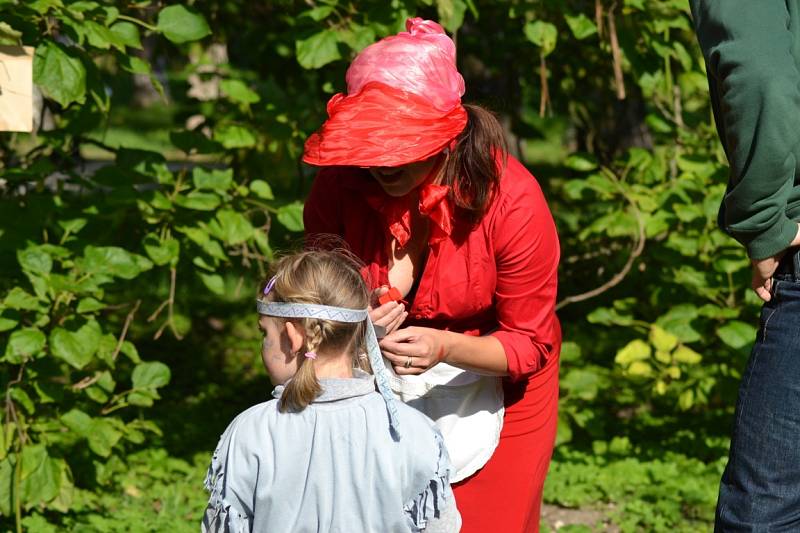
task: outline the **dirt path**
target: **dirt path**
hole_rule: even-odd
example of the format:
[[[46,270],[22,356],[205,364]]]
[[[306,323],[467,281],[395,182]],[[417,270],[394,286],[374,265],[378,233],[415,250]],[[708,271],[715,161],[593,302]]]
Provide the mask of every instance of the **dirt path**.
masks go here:
[[[553,505],[543,504],[541,515],[541,521],[549,526],[552,531],[557,531],[567,525],[582,525],[589,526],[593,532],[598,532],[619,533],[619,528],[609,522],[604,511],[595,509],[575,509],[565,508]]]

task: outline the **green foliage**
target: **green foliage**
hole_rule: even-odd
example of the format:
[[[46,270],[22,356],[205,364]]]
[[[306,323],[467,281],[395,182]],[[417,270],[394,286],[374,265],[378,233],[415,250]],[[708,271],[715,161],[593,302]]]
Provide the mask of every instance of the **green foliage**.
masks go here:
[[[165,439],[211,451],[218,436],[206,427],[179,426],[194,438],[166,435],[158,404],[173,395],[202,401],[236,386],[250,359],[225,376],[227,384],[207,384],[222,363],[208,353],[198,359],[197,336],[220,348],[221,359],[233,357],[224,345],[245,343],[246,333],[221,330],[212,309],[248,309],[250,294],[273,250],[297,244],[302,227],[302,202],[313,171],[298,164],[305,138],[325,119],[325,101],[345,88],[344,73],[350,58],[378,38],[402,30],[407,16],[437,18],[457,38],[460,68],[466,79],[466,100],[488,104],[503,118],[512,151],[531,167],[544,189],[558,224],[562,250],[559,312],[566,340],[562,351],[559,451],[548,486],[548,500],[569,506],[615,502],[623,511],[611,518],[626,531],[692,528],[708,519],[740,370],[754,336],[757,301],[748,292],[748,263],[740,247],[716,228],[716,213],[727,173],[710,116],[705,75],[684,2],[645,0],[612,5],[580,2],[436,0],[285,2],[195,2],[190,5],[140,2],[42,0],[0,3],[0,43],[35,46],[34,80],[44,96],[37,133],[0,136],[0,212],[7,221],[0,229],[0,377],[5,393],[0,436],[0,485],[0,523],[33,529],[173,530],[196,524],[200,507],[190,489],[199,485],[193,458],[175,459],[159,448]],[[170,495],[170,480],[181,478],[181,489]],[[674,453],[657,455],[669,442]]]
[[[618,438],[608,442],[597,441],[591,453],[564,452],[557,455],[550,469],[544,496],[545,501],[567,507],[597,507],[613,502],[613,510],[608,511],[609,516],[622,532],[691,532],[709,530],[712,526],[717,493],[717,484],[722,468],[721,461],[710,465],[680,454],[668,452],[659,458],[648,460],[638,458],[627,439]]]
[[[253,116],[248,106],[260,102],[261,94],[250,88],[252,81],[229,67],[220,95],[228,100],[212,118],[215,123],[209,132],[188,131],[172,123],[173,156],[188,158],[188,165],[174,165],[162,154],[121,143],[107,143],[103,132],[111,119],[131,104],[131,91],[141,74],[163,98],[176,88],[159,80],[150,63],[158,54],[178,53],[175,72],[200,68],[188,59],[188,50],[203,50],[197,42],[212,33],[204,15],[182,4],[152,10],[148,2],[120,5],[83,2],[0,3],[3,33],[35,48],[34,79],[46,98],[41,113],[50,124],[33,135],[0,136],[0,211],[7,222],[0,231],[0,355],[0,378],[5,391],[0,446],[0,515],[18,526],[46,530],[45,523],[69,524],[109,481],[109,469],[123,471],[132,451],[162,433],[147,414],[171,379],[169,367],[155,359],[157,350],[140,357],[137,347],[146,338],[183,337],[193,328],[186,294],[224,294],[229,275],[237,293],[259,275],[271,249],[266,233],[274,214],[298,231],[297,203],[286,200],[286,183],[262,174],[270,166],[249,159],[269,152],[264,144],[292,138],[292,130],[267,138],[249,123]],[[92,172],[85,169],[87,155],[102,162]],[[127,55],[147,41],[151,49],[142,55]]]

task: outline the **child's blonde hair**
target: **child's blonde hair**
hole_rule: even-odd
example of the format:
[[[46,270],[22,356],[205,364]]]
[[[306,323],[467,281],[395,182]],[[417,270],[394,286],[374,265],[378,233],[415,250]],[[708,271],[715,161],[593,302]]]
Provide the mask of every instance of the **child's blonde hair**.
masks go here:
[[[369,302],[368,289],[359,272],[358,265],[352,258],[342,253],[327,251],[304,251],[281,258],[273,264],[271,269],[275,279],[274,285],[263,300],[269,302],[288,302],[324,305],[354,309],[366,309]],[[353,355],[354,366],[370,371],[368,360],[355,355],[364,351],[365,323],[348,323],[310,318],[289,319],[303,327],[306,338],[305,352],[349,350]],[[321,387],[314,370],[313,362],[304,357],[298,357],[298,371],[286,386],[279,402],[279,411],[301,411],[321,393]],[[261,286],[260,297],[269,281],[265,281]]]

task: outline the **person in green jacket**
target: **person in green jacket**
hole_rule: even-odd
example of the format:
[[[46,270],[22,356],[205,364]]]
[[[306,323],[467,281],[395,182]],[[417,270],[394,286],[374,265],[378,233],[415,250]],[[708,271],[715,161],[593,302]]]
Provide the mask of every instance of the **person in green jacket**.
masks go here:
[[[722,476],[714,531],[800,531],[800,253],[800,231],[800,76],[800,0],[690,0],[696,34],[706,63],[711,98],[717,129],[730,164],[730,178],[718,217],[721,228],[744,245],[752,262],[752,287],[764,303],[758,335],[741,382],[728,463]]]

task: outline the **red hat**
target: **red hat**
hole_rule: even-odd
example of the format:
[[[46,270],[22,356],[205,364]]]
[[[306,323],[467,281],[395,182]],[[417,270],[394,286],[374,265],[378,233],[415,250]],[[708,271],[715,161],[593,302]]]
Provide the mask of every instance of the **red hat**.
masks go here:
[[[465,82],[455,66],[455,45],[439,24],[418,18],[406,21],[407,31],[383,39],[364,49],[351,64],[346,74],[347,94],[338,93],[327,104],[328,120],[306,141],[303,161],[316,166],[339,165],[369,167],[398,166],[426,159],[444,150],[463,130],[467,122],[467,114],[461,103]]]

